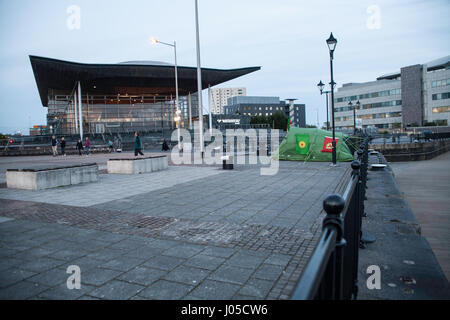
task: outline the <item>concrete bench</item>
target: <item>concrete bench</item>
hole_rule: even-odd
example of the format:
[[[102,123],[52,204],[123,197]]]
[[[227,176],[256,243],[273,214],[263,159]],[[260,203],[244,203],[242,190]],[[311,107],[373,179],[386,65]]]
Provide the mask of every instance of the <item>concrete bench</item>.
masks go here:
[[[66,166],[40,167],[20,169],[8,169],[6,173],[6,178],[7,188],[31,190],[38,190],[54,188],[98,181],[98,165],[95,163],[89,163],[87,164],[79,164]]]
[[[168,168],[168,160],[167,156],[154,156],[152,157],[139,158],[123,159],[110,159],[107,163],[107,170],[109,174],[137,174],[146,173],[164,170]]]

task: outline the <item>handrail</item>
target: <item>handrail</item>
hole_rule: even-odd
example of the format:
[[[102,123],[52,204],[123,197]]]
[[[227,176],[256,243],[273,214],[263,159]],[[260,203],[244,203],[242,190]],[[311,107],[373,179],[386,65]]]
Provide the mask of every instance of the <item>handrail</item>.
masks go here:
[[[323,222],[322,233],[310,259],[303,272],[291,299],[296,300],[327,299],[356,299],[358,289],[357,285],[358,265],[358,251],[360,247],[362,218],[364,214],[364,204],[368,164],[368,154],[369,138],[366,138],[361,144],[357,153],[359,159],[352,162],[352,178],[348,183],[342,196],[338,195],[330,195],[323,201],[323,207],[327,215]]]
[[[305,269],[302,275],[302,278],[295,291],[292,298],[294,300],[309,300],[313,299],[320,285],[320,279],[322,279],[326,269],[326,264],[320,262],[324,261],[328,261],[334,249],[337,235],[337,229],[332,227],[327,227],[322,234],[318,244],[315,249],[308,264]],[[319,265],[319,268],[315,267]]]

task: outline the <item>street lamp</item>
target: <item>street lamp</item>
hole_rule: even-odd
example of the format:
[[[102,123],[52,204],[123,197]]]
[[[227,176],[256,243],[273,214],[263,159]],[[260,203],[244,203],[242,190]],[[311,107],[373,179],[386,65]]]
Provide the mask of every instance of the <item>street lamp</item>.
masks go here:
[[[176,97],[176,116],[174,120],[175,120],[177,126],[178,134],[178,145],[180,149],[180,130],[181,112],[179,108],[179,103],[178,82],[177,61],[176,41],[173,42],[173,44],[163,42],[153,37],[151,39],[151,43],[154,44],[161,44],[175,48],[174,49],[175,69],[175,77]],[[162,114],[161,117],[163,116]]]
[[[323,90],[325,86],[322,82],[321,80],[318,85],[317,85],[320,91],[321,95],[326,94],[326,107],[327,117],[327,121],[326,126],[328,132],[329,129],[329,112],[328,101],[329,99],[328,94],[332,91],[325,91]]]
[[[195,0],[195,11],[196,33],[196,41],[197,63],[197,73],[198,101],[199,119],[200,145],[200,149],[202,160],[204,157],[204,150],[203,121],[202,98],[202,77],[201,62],[200,45],[199,22],[198,4],[198,0]]]
[[[334,98],[334,86],[337,84],[334,82],[333,71],[333,65],[334,53],[337,43],[337,38],[336,40],[331,32],[330,38],[326,40],[329,49],[330,57],[330,66],[331,80],[330,84],[331,88],[331,92],[332,114],[332,160],[333,166],[335,166],[337,161],[336,156],[336,151],[335,128],[335,121]]]
[[[356,135],[356,109],[360,109],[360,101],[358,100],[353,109],[354,123],[354,135]]]
[[[348,105],[351,111],[352,110],[353,110],[353,114],[354,126],[354,133],[355,131],[356,125],[355,110],[356,104],[354,107],[352,101],[350,101]]]

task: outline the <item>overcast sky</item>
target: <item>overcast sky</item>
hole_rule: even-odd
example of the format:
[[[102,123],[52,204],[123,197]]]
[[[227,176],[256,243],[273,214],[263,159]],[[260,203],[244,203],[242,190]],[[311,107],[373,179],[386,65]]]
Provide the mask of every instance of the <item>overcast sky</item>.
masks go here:
[[[450,0],[355,0],[351,1],[249,0],[199,0],[202,67],[215,68],[235,68],[261,65],[260,71],[223,84],[218,87],[243,86],[247,88],[247,95],[278,96],[282,99],[295,98],[306,104],[307,124],[317,124],[317,110],[320,123],[326,121],[325,101],[315,86],[320,80],[329,84],[329,54],[325,41],[332,30],[338,41],[335,56],[335,80],[340,87],[343,83],[371,81],[383,74],[396,71],[404,66],[427,62],[450,54]],[[179,65],[196,66],[195,35],[195,13],[194,0],[130,0],[126,1],[106,0],[0,0],[0,132],[13,132],[18,129],[27,134],[30,125],[46,124],[46,108],[42,108],[28,55],[35,55],[85,63],[114,63],[133,60],[155,60],[171,62],[174,54],[169,47],[150,45],[149,37],[154,36],[165,42],[177,40]],[[80,29],[70,29],[67,25],[68,16],[67,10],[73,4],[81,9]]]

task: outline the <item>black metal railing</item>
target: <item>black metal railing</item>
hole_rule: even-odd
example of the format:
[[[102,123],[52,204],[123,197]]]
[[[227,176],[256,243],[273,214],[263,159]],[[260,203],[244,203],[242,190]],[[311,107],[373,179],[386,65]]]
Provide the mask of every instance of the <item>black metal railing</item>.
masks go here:
[[[358,265],[359,251],[361,244],[361,234],[362,218],[364,214],[364,203],[366,187],[368,164],[368,137],[360,144],[360,148],[357,152],[359,158],[351,163],[352,171],[352,176],[342,196],[336,194],[328,196],[323,202],[323,207],[327,215],[323,222],[322,233],[315,249],[301,277],[292,297],[293,300],[333,300],[356,299],[358,292]]]

